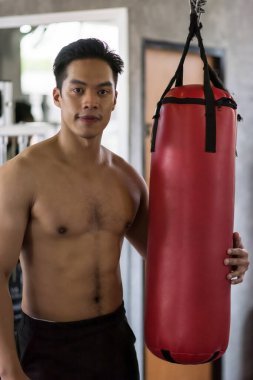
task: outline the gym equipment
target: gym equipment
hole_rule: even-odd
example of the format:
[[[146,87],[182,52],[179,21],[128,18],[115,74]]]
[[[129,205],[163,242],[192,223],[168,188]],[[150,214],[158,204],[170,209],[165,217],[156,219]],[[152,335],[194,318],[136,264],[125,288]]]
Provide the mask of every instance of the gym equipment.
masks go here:
[[[230,284],[226,277],[229,271],[223,263],[228,249],[233,245],[233,233],[236,133],[236,103],[208,63],[200,32],[201,26],[199,21],[205,1],[191,0],[191,21],[188,36],[178,68],[158,103],[154,119],[151,149],[150,206],[148,237],[148,249],[146,275],[145,334],[146,345],[157,357],[171,362],[183,364],[198,364],[217,359],[223,355],[228,345],[230,322]],[[200,53],[204,66],[204,85],[183,85],[183,66],[193,36],[197,37]]]

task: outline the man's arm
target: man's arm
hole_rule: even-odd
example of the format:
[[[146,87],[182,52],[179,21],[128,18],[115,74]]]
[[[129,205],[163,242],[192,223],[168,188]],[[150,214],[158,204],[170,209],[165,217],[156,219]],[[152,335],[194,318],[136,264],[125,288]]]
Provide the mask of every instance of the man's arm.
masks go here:
[[[126,233],[126,237],[129,241],[141,255],[145,260],[147,252],[147,237],[148,215],[148,194],[147,187],[143,179],[139,177],[138,184],[140,192],[140,199],[138,209],[133,222],[131,226]]]
[[[224,264],[228,266],[231,266],[231,270],[227,277],[231,282],[231,284],[238,284],[242,282],[246,271],[247,271],[249,264],[248,253],[246,249],[244,247],[240,236],[238,232],[233,233],[233,248],[230,248],[228,251],[229,258],[224,259]]]
[[[9,278],[18,260],[28,219],[31,196],[31,181],[26,179],[24,164],[21,159],[14,159],[9,162],[0,168],[0,378],[3,380],[26,380],[28,379],[23,372],[20,366],[16,350],[14,335],[14,328],[12,303],[8,288]]]

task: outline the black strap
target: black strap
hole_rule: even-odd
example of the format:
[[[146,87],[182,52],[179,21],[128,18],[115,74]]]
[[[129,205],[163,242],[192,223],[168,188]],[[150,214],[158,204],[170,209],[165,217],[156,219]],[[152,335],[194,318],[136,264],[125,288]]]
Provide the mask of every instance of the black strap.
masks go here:
[[[211,81],[214,86],[226,91],[221,81],[208,63],[202,39],[200,31],[202,25],[198,21],[198,16],[194,13],[192,13],[188,36],[184,48],[178,67],[174,75],[164,91],[157,105],[156,111],[153,117],[154,121],[152,133],[151,152],[155,152],[155,145],[156,137],[161,106],[162,106],[162,101],[175,82],[175,86],[183,86],[183,66],[193,37],[196,36],[198,41],[198,45],[200,50],[200,56],[204,64],[204,93],[206,101],[205,108],[206,106],[206,135],[205,150],[208,152],[216,152],[216,122],[215,101],[213,92],[211,86]]]
[[[191,98],[187,97],[181,98],[177,97],[173,97],[169,96],[171,97],[164,97],[162,101],[162,104],[166,104],[170,103],[177,104],[189,104],[206,105],[206,99],[200,98]],[[222,107],[228,107],[236,110],[237,109],[237,105],[233,98],[222,97],[216,100],[215,101],[215,106],[219,108]]]

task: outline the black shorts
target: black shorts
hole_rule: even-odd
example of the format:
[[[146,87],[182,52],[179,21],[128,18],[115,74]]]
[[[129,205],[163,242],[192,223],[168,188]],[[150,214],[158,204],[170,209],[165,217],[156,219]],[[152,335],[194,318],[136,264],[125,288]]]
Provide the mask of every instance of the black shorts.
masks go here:
[[[126,319],[123,303],[115,312],[102,316],[86,320],[74,322],[50,322],[33,319],[23,313],[17,334],[17,345],[20,361],[23,369],[27,376],[32,380],[123,380],[139,380],[139,373],[136,353],[134,345],[135,341],[135,337]]]

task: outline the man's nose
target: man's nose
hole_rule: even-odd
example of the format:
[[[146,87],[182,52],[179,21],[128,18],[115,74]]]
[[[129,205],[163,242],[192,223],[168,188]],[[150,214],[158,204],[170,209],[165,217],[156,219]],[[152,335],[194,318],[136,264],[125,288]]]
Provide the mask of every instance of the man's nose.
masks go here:
[[[86,90],[84,95],[83,96],[82,104],[84,108],[89,109],[93,108],[97,108],[98,106],[98,97],[96,93],[92,91],[88,90]]]

